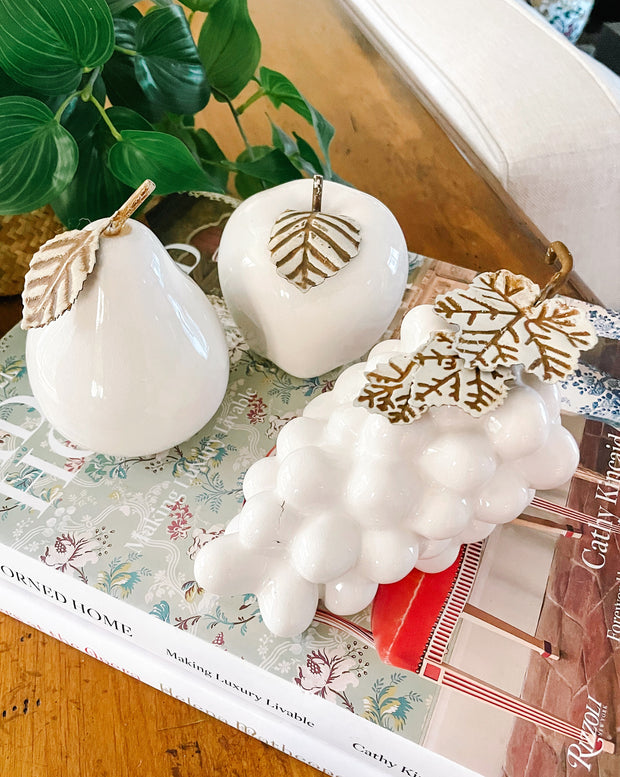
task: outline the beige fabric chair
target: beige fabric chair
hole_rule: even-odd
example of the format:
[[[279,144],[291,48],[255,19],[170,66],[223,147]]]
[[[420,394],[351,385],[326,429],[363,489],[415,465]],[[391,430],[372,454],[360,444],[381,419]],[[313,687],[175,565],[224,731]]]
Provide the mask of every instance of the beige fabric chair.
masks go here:
[[[578,274],[606,305],[620,308],[620,78],[572,45],[522,0],[341,0],[359,26],[416,90],[420,90],[480,159],[514,201],[550,241],[561,240],[572,250]]]

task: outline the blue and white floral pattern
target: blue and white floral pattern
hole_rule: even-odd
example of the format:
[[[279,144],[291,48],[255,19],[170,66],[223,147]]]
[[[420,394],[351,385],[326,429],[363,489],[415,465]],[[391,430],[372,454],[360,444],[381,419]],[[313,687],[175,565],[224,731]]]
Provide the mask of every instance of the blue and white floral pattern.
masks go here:
[[[571,376],[560,384],[561,403],[564,410],[603,420],[616,425],[620,423],[620,380],[605,369],[603,365],[616,371],[620,368],[620,313],[585,302],[570,299],[570,304],[581,307],[586,313],[600,339],[594,351],[583,354],[581,362]]]
[[[561,400],[563,409],[607,421],[614,424],[620,423],[620,380],[586,364],[578,366],[569,381],[564,382],[561,387]]]
[[[553,26],[573,43],[577,42],[587,23],[594,4],[594,0],[528,0],[549,22]]]

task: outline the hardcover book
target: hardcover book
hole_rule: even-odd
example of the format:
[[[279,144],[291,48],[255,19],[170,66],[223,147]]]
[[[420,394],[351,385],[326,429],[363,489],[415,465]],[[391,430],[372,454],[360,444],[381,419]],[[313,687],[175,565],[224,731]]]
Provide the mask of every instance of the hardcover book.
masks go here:
[[[193,560],[199,548],[220,534],[241,507],[243,474],[251,463],[270,452],[280,428],[319,393],[331,389],[336,373],[309,380],[293,379],[248,350],[219,297],[211,296],[226,330],[231,358],[230,386],[220,410],[204,429],[188,442],[154,456],[120,459],[81,449],[57,436],[40,413],[30,391],[24,358],[25,334],[16,327],[0,343],[0,588],[3,610],[180,697],[333,774],[480,775],[516,777],[618,773],[620,758],[612,753],[620,705],[617,673],[620,638],[618,511],[620,433],[610,422],[575,414],[566,420],[582,446],[581,470],[562,492],[541,495],[530,518],[500,528],[484,543],[467,546],[447,574],[421,576],[414,588],[382,586],[372,634],[370,610],[345,620],[320,612],[310,628],[296,638],[277,638],[264,627],[254,595],[218,599],[203,592],[193,578]],[[415,257],[404,309],[469,278],[466,271]],[[161,231],[165,243],[188,237]]]

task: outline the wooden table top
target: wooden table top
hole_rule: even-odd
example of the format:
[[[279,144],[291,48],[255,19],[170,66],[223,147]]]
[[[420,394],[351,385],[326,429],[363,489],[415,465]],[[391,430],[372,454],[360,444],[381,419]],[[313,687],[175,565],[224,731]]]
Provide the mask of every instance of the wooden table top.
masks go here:
[[[480,270],[504,267],[526,272],[537,281],[548,279],[552,271],[542,263],[546,244],[522,216],[491,187],[475,163],[473,168],[431,115],[353,27],[335,0],[251,0],[250,9],[263,43],[262,64],[285,73],[303,93],[337,128],[332,153],[334,169],[345,179],[382,200],[397,216],[407,237],[410,250]],[[307,777],[318,772],[212,718],[7,617],[0,615],[0,702],[3,775],[15,777],[133,777],[141,773],[153,777],[195,777],[207,775],[257,775]],[[240,149],[227,109],[220,104],[209,104],[202,120],[229,154]],[[264,105],[260,101],[243,115],[244,127],[255,144],[270,136]],[[0,330],[4,332],[20,317],[19,299],[0,301]],[[286,128],[309,133],[285,108],[271,114]]]

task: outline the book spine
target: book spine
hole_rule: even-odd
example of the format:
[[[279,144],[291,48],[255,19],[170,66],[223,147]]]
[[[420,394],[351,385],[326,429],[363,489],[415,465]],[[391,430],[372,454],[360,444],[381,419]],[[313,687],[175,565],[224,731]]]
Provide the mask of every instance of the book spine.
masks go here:
[[[376,770],[359,763],[356,758],[329,746],[318,747],[313,735],[291,729],[275,716],[250,705],[246,705],[226,691],[196,685],[184,672],[157,656],[138,656],[132,646],[114,634],[95,632],[85,621],[55,605],[42,609],[27,592],[17,589],[0,580],[0,611],[128,675],[188,704],[193,707],[333,777],[341,777],[353,773],[367,777],[376,777]]]
[[[31,610],[42,618],[47,608],[58,609],[98,627],[98,634],[108,634],[127,641],[139,666],[147,653],[183,670],[192,688],[198,681],[203,688],[225,690],[246,707],[254,706],[263,712],[276,717],[289,730],[311,735],[317,747],[333,748],[357,759],[356,764],[371,764],[375,773],[413,775],[417,772],[419,777],[475,777],[476,773],[427,749],[315,695],[304,691],[296,685],[197,637],[190,633],[176,628],[129,604],[4,545],[0,545],[0,578],[27,595],[33,604]]]

